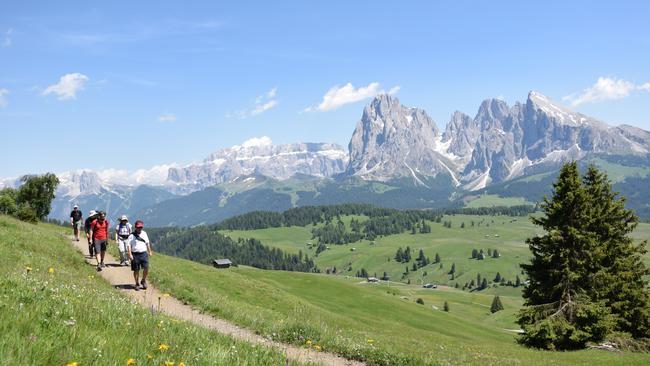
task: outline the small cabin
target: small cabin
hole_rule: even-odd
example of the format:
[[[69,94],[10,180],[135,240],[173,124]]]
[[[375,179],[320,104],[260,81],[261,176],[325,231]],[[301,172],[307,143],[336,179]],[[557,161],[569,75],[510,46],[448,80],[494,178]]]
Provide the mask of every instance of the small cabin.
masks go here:
[[[229,268],[233,265],[232,264],[231,260],[227,259],[217,259],[213,261],[213,266],[216,268]]]

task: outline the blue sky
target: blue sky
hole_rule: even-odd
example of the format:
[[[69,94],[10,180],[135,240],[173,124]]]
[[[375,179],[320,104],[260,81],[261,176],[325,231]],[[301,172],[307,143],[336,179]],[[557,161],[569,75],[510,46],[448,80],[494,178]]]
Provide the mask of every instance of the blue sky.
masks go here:
[[[374,93],[393,91],[405,105],[424,108],[442,129],[455,109],[474,115],[481,101],[490,97],[524,101],[529,90],[536,90],[579,111],[613,124],[627,123],[650,130],[650,27],[647,20],[650,2],[619,1],[603,4],[585,1],[560,2],[374,1],[216,2],[115,1],[101,2],[3,1],[0,5],[0,126],[2,130],[0,177],[83,168],[114,168],[132,170],[173,162],[183,164],[198,161],[213,151],[238,144],[252,137],[269,136],[276,144],[301,141],[347,143],[365,105]]]

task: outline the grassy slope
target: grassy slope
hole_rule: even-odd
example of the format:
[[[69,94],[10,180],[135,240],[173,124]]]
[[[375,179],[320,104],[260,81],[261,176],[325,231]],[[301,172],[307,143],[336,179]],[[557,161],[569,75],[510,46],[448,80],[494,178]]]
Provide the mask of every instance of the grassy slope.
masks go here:
[[[64,228],[45,224],[31,225],[0,215],[0,334],[0,358],[5,365],[64,365],[73,362],[83,365],[125,365],[128,358],[136,359],[138,365],[160,365],[165,361],[184,362],[188,365],[277,365],[284,364],[284,357],[278,352],[234,340],[196,326],[147,311],[130,302],[99,277],[83,260],[62,235]],[[170,347],[167,351],[158,351],[159,345],[164,343]]]
[[[488,195],[484,194],[472,199],[468,201],[465,205],[465,207],[474,208],[483,207],[504,206],[529,205],[533,205],[534,203],[528,201],[521,197],[500,197],[497,195]]]
[[[160,255],[154,258],[153,280],[158,286],[203,309],[277,339],[303,344],[309,339],[327,349],[352,357],[368,359],[377,364],[428,364],[561,365],[636,365],[649,364],[650,355],[628,353],[614,354],[602,351],[550,352],[530,350],[515,344],[515,334],[506,330],[516,328],[513,322],[515,311],[521,303],[516,296],[503,296],[505,311],[494,314],[489,313],[490,293],[468,293],[452,289],[425,290],[419,287],[400,284],[362,285],[358,279],[324,275],[275,271],[264,271],[245,267],[223,270]],[[446,313],[433,307],[441,308],[445,300],[451,305],[451,312]],[[426,305],[419,305],[414,302],[420,296]]]

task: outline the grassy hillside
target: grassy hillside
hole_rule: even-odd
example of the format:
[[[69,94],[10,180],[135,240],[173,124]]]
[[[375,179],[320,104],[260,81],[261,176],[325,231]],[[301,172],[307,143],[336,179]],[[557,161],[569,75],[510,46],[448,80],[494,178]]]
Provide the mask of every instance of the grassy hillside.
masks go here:
[[[31,225],[0,215],[0,334],[0,358],[5,365],[75,365],[125,365],[131,357],[140,365],[162,365],[166,360],[180,366],[181,361],[187,365],[284,365],[284,356],[279,352],[237,341],[193,325],[151,312],[133,304],[99,277],[91,266],[87,265],[62,234],[63,228],[47,224]]]
[[[420,284],[430,282],[454,286],[457,282],[461,287],[479,274],[492,282],[498,272],[503,277],[514,282],[516,275],[521,274],[519,264],[528,260],[529,252],[525,239],[542,232],[525,217],[461,215],[443,216],[442,223],[428,222],[433,232],[426,234],[414,234],[406,233],[381,237],[373,241],[364,240],[359,242],[345,245],[328,245],[329,249],[315,257],[315,250],[317,241],[311,238],[311,231],[314,226],[300,227],[285,227],[243,231],[222,231],[233,238],[244,237],[252,237],[260,240],[266,245],[278,247],[288,252],[296,253],[300,250],[314,258],[316,263],[321,270],[336,267],[339,274],[353,276],[363,267],[371,274],[380,276],[385,272],[389,273],[392,280],[406,282],[410,279],[412,284]],[[420,248],[433,262],[437,252],[441,256],[441,263],[434,263],[412,272],[413,261],[406,263],[395,262],[395,253],[399,247],[406,248],[409,245],[414,260]],[[483,260],[471,259],[472,249],[487,251],[497,249],[501,256],[497,258],[488,257]],[[639,240],[650,240],[650,224],[640,224],[632,236]],[[516,294],[519,290],[499,287],[493,291]],[[348,228],[351,217],[347,216],[341,218]],[[452,265],[455,264],[456,272],[453,278],[449,273]],[[451,221],[451,229],[443,226],[444,221]],[[650,255],[646,255],[646,263],[650,265]],[[407,266],[409,267],[409,275],[403,276]],[[354,218],[363,221],[362,217]]]
[[[493,315],[488,311],[493,292],[470,293],[448,288],[424,289],[419,286],[392,283],[376,285],[367,284],[355,278],[279,271],[266,271],[244,267],[219,270],[192,262],[160,255],[154,258],[153,281],[161,288],[209,312],[255,330],[268,337],[297,344],[317,344],[324,349],[379,365],[454,365],[458,364],[479,365],[642,365],[650,363],[650,356],[646,354],[617,353],[589,350],[574,352],[552,352],[531,350],[516,344],[514,315],[522,301],[517,294],[503,294],[502,299],[506,309]],[[449,302],[450,312],[441,311],[445,301]],[[415,302],[419,297],[424,301],[424,306]]]

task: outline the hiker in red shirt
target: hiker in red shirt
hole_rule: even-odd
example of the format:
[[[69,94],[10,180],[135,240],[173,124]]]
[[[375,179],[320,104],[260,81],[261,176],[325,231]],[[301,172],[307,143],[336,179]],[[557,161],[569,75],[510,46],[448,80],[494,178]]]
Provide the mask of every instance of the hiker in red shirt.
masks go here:
[[[91,223],[90,230],[90,237],[92,238],[95,252],[95,256],[97,261],[97,271],[101,271],[105,267],[104,263],[104,259],[108,241],[108,233],[109,223],[105,216],[107,215],[103,211],[99,213],[99,217]]]

